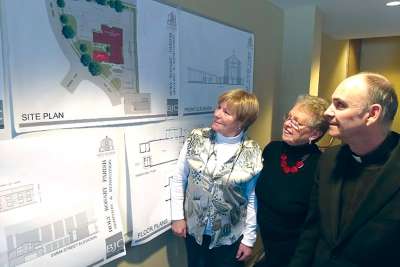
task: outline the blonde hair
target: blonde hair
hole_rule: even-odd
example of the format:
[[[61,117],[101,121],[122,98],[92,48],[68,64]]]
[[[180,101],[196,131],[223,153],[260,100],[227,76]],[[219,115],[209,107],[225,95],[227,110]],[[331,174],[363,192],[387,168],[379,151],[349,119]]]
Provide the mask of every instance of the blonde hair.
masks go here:
[[[256,120],[259,112],[259,103],[257,98],[254,94],[241,89],[235,89],[228,91],[219,96],[218,100],[218,104],[225,102],[235,115],[237,120],[241,122],[243,130],[247,130],[250,125]]]

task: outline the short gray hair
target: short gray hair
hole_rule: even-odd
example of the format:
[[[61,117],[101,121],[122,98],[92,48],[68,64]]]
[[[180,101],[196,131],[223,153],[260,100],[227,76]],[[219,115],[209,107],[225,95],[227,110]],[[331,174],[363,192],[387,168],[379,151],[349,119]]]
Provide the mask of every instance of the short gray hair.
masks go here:
[[[379,104],[382,108],[382,114],[381,119],[383,123],[391,124],[396,114],[398,106],[398,101],[396,93],[394,88],[390,81],[384,76],[376,73],[367,72],[363,72],[358,75],[363,75],[367,85],[368,93],[368,99],[367,108],[373,104]]]
[[[326,100],[322,98],[317,96],[305,95],[300,95],[297,99],[295,105],[297,105],[308,112],[313,115],[311,119],[311,123],[310,127],[311,127],[319,131],[321,131],[323,136],[328,129],[329,127],[329,122],[327,118],[324,114],[325,110],[328,108],[329,104]]]

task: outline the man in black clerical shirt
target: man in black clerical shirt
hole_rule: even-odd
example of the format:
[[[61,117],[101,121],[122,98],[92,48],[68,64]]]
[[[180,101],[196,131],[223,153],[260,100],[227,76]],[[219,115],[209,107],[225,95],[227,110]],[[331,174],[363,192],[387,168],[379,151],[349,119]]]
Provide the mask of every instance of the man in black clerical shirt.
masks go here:
[[[399,134],[390,130],[398,105],[397,97],[393,87],[386,77],[374,73],[360,73],[346,79],[339,84],[332,96],[332,102],[325,114],[330,120],[329,135],[342,139],[343,145],[330,148],[321,156],[316,176],[315,186],[311,195],[310,208],[295,254],[291,262],[290,267],[353,267],[400,266],[400,151]]]

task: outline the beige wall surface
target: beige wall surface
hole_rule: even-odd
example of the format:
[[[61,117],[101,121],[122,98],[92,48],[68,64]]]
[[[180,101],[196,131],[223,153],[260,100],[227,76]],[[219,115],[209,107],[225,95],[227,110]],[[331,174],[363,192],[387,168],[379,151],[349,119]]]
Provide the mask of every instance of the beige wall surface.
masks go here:
[[[361,43],[360,66],[360,71],[368,71],[377,72],[387,77],[393,84],[396,90],[398,96],[400,96],[400,37],[388,37],[384,38],[379,38],[363,39]],[[392,128],[396,131],[400,132],[400,118],[399,114],[397,114]]]
[[[349,53],[349,44],[348,40],[337,40],[333,39],[324,33],[322,36],[321,49],[320,74],[319,78],[318,95],[326,100],[330,103],[332,93],[341,81],[346,78],[347,72],[348,61]],[[325,136],[319,143],[320,146],[324,147],[328,145],[331,141],[329,136],[325,134]],[[335,141],[334,144],[338,144],[338,141]]]
[[[160,2],[183,8],[181,9],[251,32],[255,34],[254,79],[253,84],[255,93],[259,99],[261,108],[259,118],[249,131],[249,135],[259,143],[262,147],[270,141],[271,133],[272,115],[276,98],[279,94],[274,93],[279,84],[281,65],[283,16],[281,11],[267,1],[263,0],[253,0],[249,1],[237,0],[172,0]],[[186,254],[183,240],[175,237],[168,230],[168,232],[146,244],[127,249],[127,256],[116,260],[104,266],[135,267],[182,267],[186,266]]]
[[[348,40],[335,40],[324,34],[323,34],[322,38],[321,59],[320,69],[319,90],[319,96],[329,101],[333,92],[338,84],[345,78],[347,73],[348,51]]]

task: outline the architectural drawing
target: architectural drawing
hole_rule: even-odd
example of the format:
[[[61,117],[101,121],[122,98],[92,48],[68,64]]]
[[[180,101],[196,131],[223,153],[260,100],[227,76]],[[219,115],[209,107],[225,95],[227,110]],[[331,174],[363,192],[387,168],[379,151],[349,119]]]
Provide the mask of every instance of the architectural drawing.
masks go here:
[[[35,192],[33,183],[28,185],[18,186],[4,190],[0,190],[0,213],[13,209],[16,209],[23,206],[34,204],[38,201],[37,191]]]
[[[185,44],[180,47],[180,65],[182,72],[180,79],[180,86],[185,89],[180,91],[180,114],[185,116],[196,115],[209,114],[213,112],[218,96],[224,92],[234,88],[241,88],[247,90],[252,90],[253,74],[253,60],[254,50],[253,43],[254,35],[250,33],[186,12],[180,12],[179,20],[180,29],[179,33],[180,43]]]
[[[165,136],[162,138],[154,140],[150,140],[147,142],[139,144],[139,148],[140,154],[143,158],[143,167],[148,168],[156,167],[156,166],[176,161],[179,155],[179,151],[184,141],[185,136],[182,128],[171,128],[165,130]]]
[[[12,97],[13,121],[16,133],[62,128],[111,125],[164,120],[168,116],[178,116],[177,112],[173,111],[171,103],[178,103],[177,74],[179,69],[175,65],[178,61],[176,53],[178,39],[172,34],[177,32],[177,19],[173,8],[158,3],[164,16],[158,18],[151,17],[154,32],[148,30],[144,36],[143,29],[148,26],[146,15],[138,16],[139,11],[135,0],[95,1],[55,0],[39,0],[35,1],[15,0],[5,0],[0,3],[0,24],[4,36],[1,40],[3,47],[7,47],[7,79]],[[141,13],[152,14],[153,4],[141,4]],[[148,59],[148,53],[155,58]]]
[[[99,266],[125,254],[122,223],[118,203],[119,158],[123,152],[123,133],[115,129],[94,129],[78,130],[73,130],[26,134],[10,140],[0,142],[0,167],[1,171],[0,176],[0,267],[29,266]]]
[[[242,85],[243,78],[242,77],[242,70],[241,61],[235,56],[234,52],[230,57],[226,58],[223,65],[224,69],[224,74],[220,76],[216,74],[212,74],[205,71],[199,70],[189,67],[188,68],[188,83],[199,83],[210,84],[233,85]]]
[[[58,250],[62,250],[71,245],[97,234],[99,231],[97,224],[97,220],[93,211],[84,211],[74,215],[52,222],[46,223],[37,228],[31,229],[30,227],[31,223],[10,226],[5,229],[8,251],[8,261],[9,267],[17,266],[36,259],[45,255],[56,252]],[[42,223],[47,220],[43,217],[41,221]],[[12,229],[19,230],[15,233]]]
[[[170,228],[170,180],[176,169],[176,162],[183,144],[187,136],[193,128],[205,127],[209,124],[211,120],[210,116],[197,116],[189,120],[182,120],[168,121],[155,124],[130,127],[126,129],[125,134],[128,167],[130,178],[130,186],[133,225],[131,226],[132,236],[132,245],[137,245],[142,244],[156,237]],[[152,199],[144,205],[143,204],[143,199]]]
[[[136,20],[137,12],[136,7],[129,2],[117,0],[113,6],[104,5],[96,1],[61,1],[47,0],[46,5],[51,26],[55,36],[64,54],[70,63],[70,70],[61,83],[67,90],[73,93],[83,79],[92,81],[110,98],[110,102],[114,105],[119,105],[126,95],[134,95],[139,93],[137,62],[136,27]],[[140,112],[149,112],[150,107],[148,102],[140,103],[124,100],[124,109],[127,114],[132,114]],[[101,17],[99,20],[99,15],[96,11],[100,12]]]

